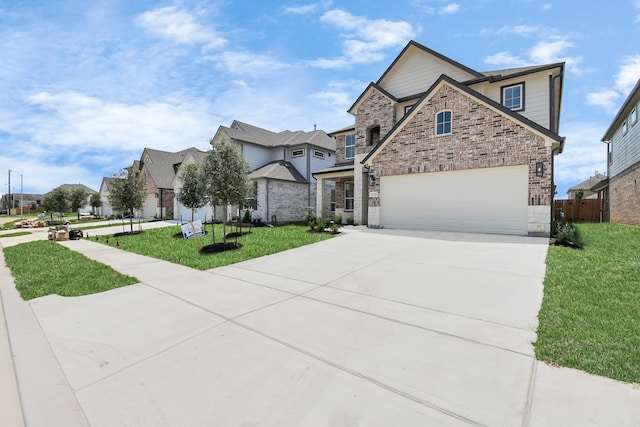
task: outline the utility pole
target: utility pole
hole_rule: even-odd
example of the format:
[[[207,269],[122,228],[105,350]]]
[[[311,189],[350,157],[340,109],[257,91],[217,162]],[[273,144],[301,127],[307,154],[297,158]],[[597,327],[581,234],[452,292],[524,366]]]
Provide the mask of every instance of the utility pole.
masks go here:
[[[9,170],[8,175],[8,201],[7,199],[8,205],[8,210],[7,212],[9,216],[11,213],[12,206],[11,191],[11,179],[10,181],[11,175],[11,170]]]

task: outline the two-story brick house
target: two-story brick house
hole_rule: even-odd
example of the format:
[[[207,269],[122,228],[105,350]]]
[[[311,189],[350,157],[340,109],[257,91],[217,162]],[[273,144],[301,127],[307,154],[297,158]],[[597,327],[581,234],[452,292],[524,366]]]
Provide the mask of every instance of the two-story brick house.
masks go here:
[[[177,214],[183,214],[176,209],[182,205],[177,204],[175,182],[176,175],[182,163],[187,159],[201,159],[205,153],[193,147],[176,152],[170,152],[148,148],[144,149],[140,159],[133,164],[133,170],[137,170],[144,182],[147,192],[141,215],[142,217],[149,218],[153,217],[167,219],[175,219]]]
[[[608,188],[601,188],[605,198],[608,196],[609,217],[611,222],[631,224],[640,224],[640,126],[638,122],[638,111],[640,107],[640,79],[636,84],[618,112],[601,140],[607,144],[608,152]]]
[[[549,235],[553,194],[553,158],[562,151],[564,138],[558,135],[564,64],[560,63],[479,73],[412,40],[375,83],[370,83],[348,111],[355,117],[355,125],[332,133],[336,140],[336,162],[334,166],[314,173],[319,183],[326,180],[335,182],[335,207],[337,215],[352,216],[355,222],[375,227],[443,230],[529,235]],[[316,210],[326,214],[325,199],[330,196],[319,191]]]
[[[255,198],[252,215],[266,222],[282,222],[301,221],[310,207],[314,207],[316,203],[316,180],[311,173],[329,167],[335,163],[335,141],[322,130],[306,131],[288,131],[275,132],[234,120],[230,127],[220,126],[212,140],[212,146],[225,139],[237,145],[251,166],[252,171],[249,177],[254,182]],[[325,185],[331,185],[325,181]]]

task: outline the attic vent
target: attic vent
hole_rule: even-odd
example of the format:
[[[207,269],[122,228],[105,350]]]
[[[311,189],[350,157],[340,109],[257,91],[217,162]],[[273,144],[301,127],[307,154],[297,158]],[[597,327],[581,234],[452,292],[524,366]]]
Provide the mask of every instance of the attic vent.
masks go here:
[[[147,155],[145,158],[145,163],[152,163],[151,158]]]

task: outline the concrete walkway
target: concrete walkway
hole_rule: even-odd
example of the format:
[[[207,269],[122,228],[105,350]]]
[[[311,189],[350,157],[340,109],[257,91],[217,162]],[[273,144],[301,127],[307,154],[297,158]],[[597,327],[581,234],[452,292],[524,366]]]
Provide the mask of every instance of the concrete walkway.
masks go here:
[[[89,296],[66,298],[52,295],[25,302],[19,298],[3,261],[0,267],[0,290],[8,334],[0,337],[0,376],[11,379],[10,364],[15,368],[14,381],[3,382],[0,396],[9,396],[0,413],[8,413],[12,425],[46,426],[56,425],[126,426],[131,425],[292,425],[362,425],[515,426],[602,425],[635,426],[640,418],[640,390],[634,386],[568,369],[553,368],[535,361],[532,345],[541,301],[547,243],[545,239],[448,233],[372,231],[354,231],[328,241],[218,269],[199,271],[114,249],[86,240],[61,243],[140,280],[139,284]],[[16,410],[17,392],[23,411]]]

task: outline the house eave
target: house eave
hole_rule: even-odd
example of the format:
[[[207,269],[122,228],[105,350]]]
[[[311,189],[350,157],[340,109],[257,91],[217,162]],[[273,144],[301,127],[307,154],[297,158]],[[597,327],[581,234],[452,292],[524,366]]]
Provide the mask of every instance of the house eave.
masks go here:
[[[365,157],[361,163],[364,165],[371,165],[372,160],[385,145],[414,117],[422,103],[426,101],[442,85],[447,84],[471,97],[476,99],[484,104],[488,107],[515,121],[519,122],[544,139],[547,144],[562,152],[565,138],[554,133],[525,117],[508,109],[500,104],[466,86],[443,74],[429,89],[414,106],[409,113],[404,116],[390,131]]]

